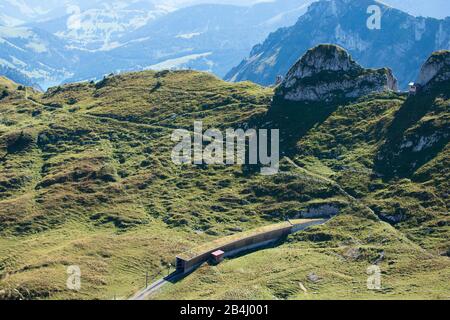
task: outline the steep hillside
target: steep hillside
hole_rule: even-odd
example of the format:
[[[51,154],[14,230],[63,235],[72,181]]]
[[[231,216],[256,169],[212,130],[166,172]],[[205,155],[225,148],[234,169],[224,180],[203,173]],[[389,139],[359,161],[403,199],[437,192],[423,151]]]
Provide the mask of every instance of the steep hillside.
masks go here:
[[[418,79],[424,78],[429,72],[430,65],[440,65],[434,74],[416,95],[408,96],[389,91],[368,95],[360,92],[350,100],[341,98],[342,93],[334,90],[334,98],[325,103],[304,101],[291,101],[287,92],[275,99],[267,115],[267,121],[272,121],[272,126],[282,128],[281,136],[290,137],[284,141],[284,150],[301,166],[314,172],[323,173],[341,185],[344,190],[370,207],[379,218],[397,226],[409,236],[420,242],[424,246],[431,246],[441,254],[448,254],[449,241],[446,237],[448,230],[448,200],[446,195],[448,188],[447,180],[448,170],[444,165],[448,158],[449,130],[449,76],[447,72],[449,51],[441,51],[433,54],[424,64]],[[290,73],[300,70],[304,70],[306,62],[293,66]],[[342,70],[335,70],[333,75],[340,74]],[[347,90],[343,83],[340,90]],[[314,51],[321,51],[321,47],[316,47]],[[335,78],[331,74],[324,78]],[[323,72],[319,70],[312,77]]]
[[[448,283],[450,279],[448,258],[431,255],[413,244],[387,224],[367,220],[347,215],[343,215],[334,219],[324,226],[310,229],[303,233],[291,236],[281,245],[228,260],[217,266],[204,266],[178,283],[168,285],[151,299],[222,299],[226,300],[263,299],[313,300],[342,299],[447,299],[449,291]],[[382,272],[381,282],[382,290],[367,290],[368,266],[378,265]]]
[[[108,78],[98,83],[75,84],[52,89],[44,95],[10,89],[8,95],[1,102],[2,113],[1,138],[1,179],[0,222],[2,237],[0,243],[3,296],[11,298],[68,298],[74,295],[83,298],[127,296],[142,286],[142,276],[148,268],[153,278],[164,271],[176,254],[208,239],[284,219],[281,212],[289,210],[287,203],[306,209],[314,204],[311,198],[338,201],[342,196],[337,189],[329,189],[328,185],[309,186],[308,182],[294,176],[281,176],[273,181],[238,167],[210,168],[204,166],[180,168],[171,162],[170,153],[173,146],[170,136],[174,128],[191,128],[195,119],[204,119],[206,125],[234,127],[264,113],[270,103],[271,91],[251,84],[229,85],[207,74],[181,71],[171,72],[129,74]],[[65,289],[65,266],[79,264],[86,274],[82,291],[76,294]],[[311,195],[299,197],[297,188],[308,190]],[[284,207],[280,206],[280,199],[284,200]]]
[[[407,177],[380,175],[374,163],[392,125],[410,99],[405,95],[386,91],[323,103],[306,104],[302,101],[285,101],[281,95],[272,102],[273,90],[246,82],[235,84],[224,82],[208,74],[191,71],[148,71],[108,77],[99,82],[71,84],[52,88],[43,94],[5,80],[1,82],[0,118],[0,297],[9,299],[126,298],[144,285],[146,270],[153,280],[166,273],[176,254],[215,238],[290,218],[338,215],[327,224],[291,237],[281,246],[228,261],[218,267],[205,266],[160,294],[167,298],[304,298],[299,282],[311,293],[323,298],[355,297],[403,297],[444,298],[448,296],[449,245],[448,208],[443,177],[448,174],[448,146]],[[182,128],[193,130],[194,120],[203,120],[204,126],[220,128],[277,127],[281,129],[282,156],[279,175],[263,176],[253,166],[189,165],[178,166],[171,161],[172,130]],[[368,291],[365,285],[366,267],[377,263],[386,277],[384,291]],[[440,94],[424,106],[446,121],[450,100],[440,88]],[[82,272],[82,287],[79,292],[68,290],[66,267],[79,264]]]
[[[339,215],[326,224],[289,237],[287,243],[226,261],[218,266],[204,266],[194,274],[177,283],[169,285],[153,298],[158,299],[206,299],[338,299],[446,299],[450,293],[449,280],[449,260],[448,173],[449,146],[448,131],[450,101],[447,70],[449,63],[443,63],[450,52],[436,52],[424,65],[418,79],[424,78],[431,66],[441,65],[433,71],[434,77],[424,84],[426,88],[413,97],[386,91],[376,94],[355,96],[352,101],[340,98],[347,88],[342,84],[332,100],[327,93],[316,91],[318,100],[329,99],[327,104],[304,100],[294,101],[283,83],[264,121],[282,130],[281,137],[288,137],[284,142],[283,151],[293,159],[298,174],[308,173],[336,182],[351,201],[367,211],[340,209],[338,204],[329,203],[319,208],[319,212],[340,211]],[[393,131],[398,132],[398,124],[402,123],[404,132],[415,132],[427,122],[435,124],[427,129],[440,139],[427,140],[422,145],[422,162],[418,163],[408,172],[407,177],[390,162],[380,161],[380,155],[402,157],[399,162],[406,166],[409,160],[396,150],[388,149]],[[327,69],[328,77],[321,77],[322,81],[335,78],[347,64],[345,59],[336,64],[329,64],[336,55],[325,55],[326,51],[334,51],[338,57],[344,55],[339,49],[318,47],[309,51],[289,72],[284,83],[288,83],[292,74],[314,77]],[[368,265],[378,265],[382,271],[382,289],[377,291],[366,290]],[[319,61],[319,68],[311,69],[308,60],[311,54]],[[377,165],[381,162],[384,169],[395,170],[394,174],[388,175]],[[301,76],[293,84],[305,87]],[[372,214],[381,220],[372,219]]]
[[[444,49],[450,49],[450,18],[443,20],[411,16],[401,11],[372,0],[335,0],[331,1],[319,1],[312,4],[304,15],[300,17],[294,26],[280,29],[273,33],[262,43],[255,46],[251,51],[250,56],[229,72],[225,78],[234,81],[248,80],[265,85],[272,85],[278,75],[284,75],[297,60],[301,56],[310,48],[322,43],[337,44],[348,50],[357,61],[365,67],[377,68],[388,67],[392,69],[394,74],[398,79],[400,88],[406,88],[407,84],[416,78],[421,64],[433,51]],[[380,29],[369,29],[366,22],[371,15],[366,12],[371,5],[378,5],[382,13]]]

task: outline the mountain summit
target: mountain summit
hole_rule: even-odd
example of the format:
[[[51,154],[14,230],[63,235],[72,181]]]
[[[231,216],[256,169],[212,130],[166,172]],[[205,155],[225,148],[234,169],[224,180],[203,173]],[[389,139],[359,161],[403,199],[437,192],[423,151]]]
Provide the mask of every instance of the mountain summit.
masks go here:
[[[328,101],[338,99],[351,99],[366,95],[372,92],[397,91],[397,81],[393,75],[391,70],[386,68],[380,69],[365,69],[355,62],[352,58],[343,48],[333,45],[320,45],[307,51],[305,55],[290,69],[281,85],[276,89],[276,96],[291,101],[305,101],[309,102]]]
[[[362,0],[341,0],[325,1],[312,2],[305,14],[299,18],[296,24],[287,28],[282,28],[273,33],[261,44],[256,45],[250,53],[249,57],[245,59],[228,73],[225,79],[232,81],[241,81],[248,80],[265,85],[270,85],[274,83],[277,76],[285,74],[294,63],[301,56],[310,48],[323,43],[333,43],[346,49],[362,66],[373,68],[390,67],[398,79],[400,87],[406,88],[408,83],[416,79],[421,65],[432,52],[443,49],[450,49],[450,18],[440,20],[431,18],[415,17],[376,1]],[[371,16],[367,11],[371,5],[377,6],[382,14],[379,28],[369,28],[367,23]]]
[[[433,83],[438,83],[450,80],[450,51],[446,50],[434,52],[424,64],[421,69],[417,82],[421,86],[427,86]]]

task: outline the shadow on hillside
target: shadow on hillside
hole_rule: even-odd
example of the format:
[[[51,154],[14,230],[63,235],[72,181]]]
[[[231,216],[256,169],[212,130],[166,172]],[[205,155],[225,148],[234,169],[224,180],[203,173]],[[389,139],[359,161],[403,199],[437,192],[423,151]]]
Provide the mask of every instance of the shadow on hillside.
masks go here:
[[[297,144],[313,127],[322,125],[328,118],[339,106],[349,102],[349,101],[309,103],[295,102],[288,101],[281,99],[275,97],[273,102],[265,117],[264,121],[270,123],[271,129],[280,129],[280,151],[281,155],[289,156],[297,151]]]
[[[375,170],[380,173],[385,181],[389,181],[395,178],[399,178],[410,177],[416,169],[420,167],[435,157],[443,150],[449,139],[441,139],[425,150],[415,151],[405,146],[405,138],[411,138],[412,134],[423,137],[429,137],[436,132],[438,128],[432,126],[430,122],[422,124],[411,131],[411,128],[415,125],[428,114],[432,113],[436,107],[435,103],[437,98],[441,98],[445,100],[450,99],[450,91],[444,88],[450,87],[450,83],[447,82],[435,87],[431,90],[426,92],[421,92],[414,96],[410,96],[396,113],[391,124],[387,129],[385,142],[379,149],[375,157],[374,162]]]
[[[253,248],[240,251],[237,253],[230,256],[227,256],[226,259],[236,259],[247,255],[258,251],[274,248],[278,247],[284,243],[285,243],[288,236],[284,236],[270,243],[259,246]],[[216,264],[209,262],[207,263],[210,265],[216,265]]]
[[[194,271],[187,273],[182,273],[178,271],[175,271],[168,275],[169,276],[164,277],[164,280],[168,282],[173,284],[181,280],[186,277],[191,273]]]

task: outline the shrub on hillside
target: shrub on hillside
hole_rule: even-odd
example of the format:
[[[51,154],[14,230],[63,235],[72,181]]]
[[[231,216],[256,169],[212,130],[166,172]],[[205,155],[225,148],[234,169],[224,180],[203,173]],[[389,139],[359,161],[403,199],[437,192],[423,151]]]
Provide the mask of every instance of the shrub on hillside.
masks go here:
[[[20,132],[14,132],[6,136],[5,141],[5,145],[8,153],[18,153],[27,150],[34,142],[34,137],[29,133],[22,131]]]

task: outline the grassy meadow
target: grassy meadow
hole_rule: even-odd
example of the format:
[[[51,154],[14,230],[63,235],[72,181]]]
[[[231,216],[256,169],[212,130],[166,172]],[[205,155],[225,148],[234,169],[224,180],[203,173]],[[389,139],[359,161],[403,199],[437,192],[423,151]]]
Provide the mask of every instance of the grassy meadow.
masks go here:
[[[205,265],[177,283],[166,287],[151,299],[356,299],[425,298],[448,299],[450,295],[450,251],[448,207],[449,155],[448,137],[430,153],[407,154],[401,147],[403,137],[413,140],[431,132],[448,132],[448,109],[450,97],[440,91],[420,100],[412,100],[403,94],[378,94],[325,107],[311,106],[303,108],[272,103],[273,90],[247,82],[234,84],[224,82],[209,74],[192,71],[146,71],[105,77],[103,81],[69,84],[52,88],[43,93],[19,86],[4,78],[0,80],[0,163],[0,299],[125,299],[144,286],[146,271],[153,281],[167,274],[176,254],[220,237],[330,209],[338,215],[326,224],[296,234],[274,247],[227,260],[217,266]],[[176,165],[171,161],[172,130],[182,128],[192,131],[194,120],[202,120],[205,128],[279,127],[281,131],[282,158],[279,175],[263,176],[252,166]],[[367,267],[378,264],[382,272],[382,291],[367,290]],[[67,266],[80,265],[82,286],[80,292],[67,289]],[[406,107],[422,109],[419,118],[397,124]]]

